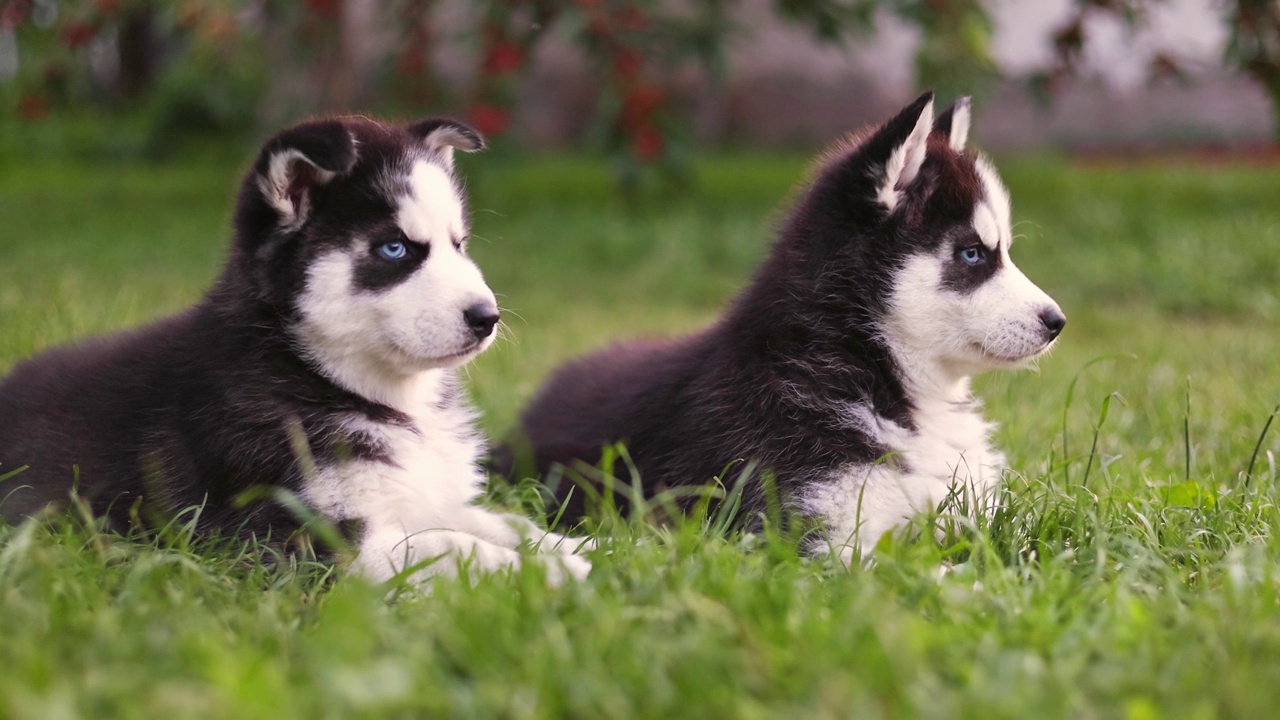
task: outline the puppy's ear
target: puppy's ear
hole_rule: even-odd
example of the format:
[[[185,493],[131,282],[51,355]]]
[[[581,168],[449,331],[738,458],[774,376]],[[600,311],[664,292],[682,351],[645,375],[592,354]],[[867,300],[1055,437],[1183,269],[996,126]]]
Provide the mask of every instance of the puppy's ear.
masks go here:
[[[454,162],[454,150],[458,149],[467,152],[475,152],[485,148],[485,141],[481,134],[468,124],[448,118],[432,118],[411,124],[406,129],[409,133],[427,146],[429,150],[441,157],[446,167],[452,169]]]
[[[858,154],[868,166],[875,183],[875,200],[892,213],[899,203],[903,192],[917,176],[925,159],[928,136],[933,124],[933,92],[926,92],[882,126],[863,144]]]
[[[279,214],[279,225],[296,227],[304,222],[310,209],[312,193],[316,187],[326,184],[337,175],[350,171],[357,159],[356,141],[350,131],[339,120],[323,120],[303,123],[280,133],[265,144],[255,165],[258,186],[268,204]]]
[[[934,123],[934,132],[947,139],[951,149],[956,152],[962,152],[965,148],[970,127],[971,117],[971,97],[965,96],[957,99],[954,104],[941,114]]]

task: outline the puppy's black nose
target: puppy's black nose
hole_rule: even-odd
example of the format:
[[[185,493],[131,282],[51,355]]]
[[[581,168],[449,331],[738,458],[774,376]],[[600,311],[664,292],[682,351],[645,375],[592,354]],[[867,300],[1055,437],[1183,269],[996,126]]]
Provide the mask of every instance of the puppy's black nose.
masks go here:
[[[1054,339],[1060,334],[1066,323],[1066,317],[1058,308],[1050,308],[1042,311],[1039,316],[1045,328],[1050,339]]]
[[[463,311],[464,318],[468,326],[479,340],[485,339],[491,334],[499,320],[499,312],[496,306],[486,303],[482,303],[470,307]]]

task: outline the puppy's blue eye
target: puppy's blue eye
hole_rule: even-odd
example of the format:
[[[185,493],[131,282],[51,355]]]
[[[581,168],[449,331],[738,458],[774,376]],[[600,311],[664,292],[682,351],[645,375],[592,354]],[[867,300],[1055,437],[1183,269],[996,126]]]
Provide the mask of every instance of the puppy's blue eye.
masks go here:
[[[964,248],[960,252],[960,257],[963,262],[970,265],[978,265],[983,259],[984,254],[982,248],[974,246]]]
[[[377,252],[383,258],[389,260],[400,260],[407,256],[407,248],[404,242],[400,241],[393,241],[380,244],[377,247]]]

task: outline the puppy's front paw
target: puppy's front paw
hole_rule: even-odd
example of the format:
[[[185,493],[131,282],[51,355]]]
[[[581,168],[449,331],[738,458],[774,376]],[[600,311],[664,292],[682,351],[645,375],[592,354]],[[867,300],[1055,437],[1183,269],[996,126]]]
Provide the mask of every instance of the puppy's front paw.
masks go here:
[[[560,536],[556,535],[553,543],[555,551],[562,555],[576,555],[596,550],[598,546],[597,542],[593,538]]]
[[[563,555],[544,555],[539,558],[546,568],[548,581],[553,586],[563,585],[567,580],[571,579],[580,581],[586,579],[592,568],[591,562],[577,555],[565,554]]]

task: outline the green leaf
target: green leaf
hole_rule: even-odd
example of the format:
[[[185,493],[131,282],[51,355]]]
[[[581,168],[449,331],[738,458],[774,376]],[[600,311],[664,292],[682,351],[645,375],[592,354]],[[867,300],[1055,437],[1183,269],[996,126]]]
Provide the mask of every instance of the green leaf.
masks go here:
[[[1173,506],[1206,509],[1214,507],[1216,503],[1216,499],[1212,491],[1207,489],[1197,482],[1192,480],[1188,480],[1169,487],[1166,493],[1166,501],[1168,505]]]

